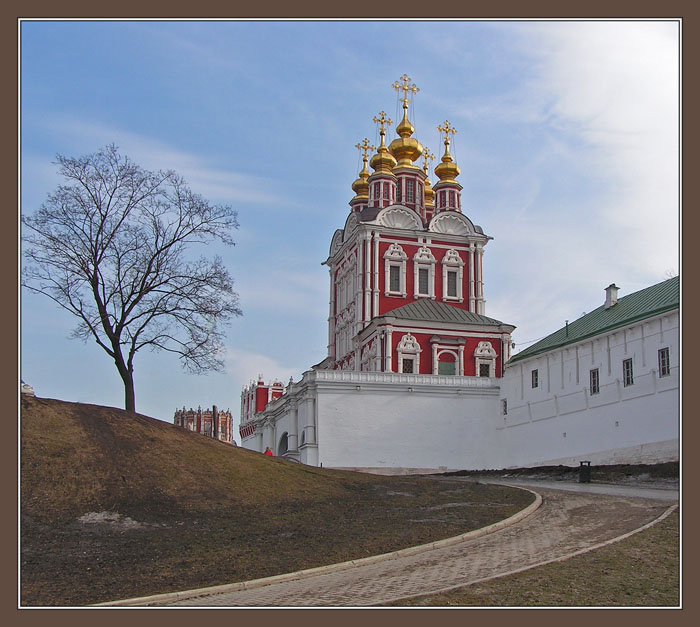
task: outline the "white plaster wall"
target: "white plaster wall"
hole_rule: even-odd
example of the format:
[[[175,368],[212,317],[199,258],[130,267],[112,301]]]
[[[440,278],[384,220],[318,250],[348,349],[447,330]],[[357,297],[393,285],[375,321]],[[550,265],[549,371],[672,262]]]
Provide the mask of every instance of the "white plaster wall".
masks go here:
[[[309,371],[255,419],[259,431],[242,441],[244,447],[262,451],[268,444],[277,455],[280,435],[298,433],[296,458],[306,464],[387,472],[501,468],[551,464],[577,465],[580,460],[590,460],[593,464],[648,463],[679,459],[679,389],[680,349],[677,311],[509,366],[503,379],[347,371]],[[671,375],[658,377],[658,349],[669,346]],[[634,385],[622,386],[622,360],[630,358],[634,364]],[[600,394],[589,394],[589,369],[599,368]],[[539,369],[539,388],[531,389],[531,369]],[[503,415],[502,400],[507,400],[508,414]]]
[[[507,400],[507,415],[501,411],[496,423],[500,444],[494,452],[494,463],[500,467],[510,467],[549,464],[577,465],[580,460],[586,459],[598,464],[673,461],[679,459],[679,427],[680,415],[679,392],[680,349],[678,312],[672,312],[560,349],[509,366],[501,383],[501,400]],[[658,349],[669,347],[671,375],[658,377]],[[634,369],[634,385],[623,386],[622,361],[632,358]],[[590,395],[589,372],[598,367],[600,379],[600,394]],[[531,371],[536,368],[539,373],[539,388],[531,388]]]
[[[488,457],[496,434],[488,419],[498,412],[498,389],[495,379],[430,375],[416,375],[347,371],[308,371],[301,381],[292,385],[282,398],[271,403],[256,419],[261,436],[243,440],[243,446],[257,450],[270,446],[277,455],[281,434],[298,432],[298,451],[289,453],[304,463],[329,467],[371,468],[381,471],[399,471],[403,469],[438,470],[482,467]]]
[[[319,460],[324,466],[383,469],[414,468],[439,470],[483,467],[494,445],[495,432],[488,428],[488,418],[498,411],[498,389],[494,387],[466,392],[432,390],[427,386],[411,385],[414,391],[398,390],[384,384],[373,386],[364,384],[358,392],[352,384],[343,389],[324,389],[319,385]]]

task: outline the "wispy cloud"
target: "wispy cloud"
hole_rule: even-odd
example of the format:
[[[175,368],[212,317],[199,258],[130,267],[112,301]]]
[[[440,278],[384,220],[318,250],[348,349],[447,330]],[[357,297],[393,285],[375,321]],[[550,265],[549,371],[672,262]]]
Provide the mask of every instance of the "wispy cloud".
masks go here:
[[[173,169],[183,176],[193,190],[216,202],[247,202],[272,207],[289,206],[289,202],[282,192],[277,190],[279,183],[274,179],[226,170],[210,165],[209,158],[184,151],[159,140],[102,124],[67,116],[55,116],[40,122],[51,133],[69,138],[67,145],[70,150],[77,150],[89,146],[87,152],[91,152],[109,143],[114,143],[119,146],[121,152],[128,155],[142,166],[152,170]],[[38,162],[37,157],[31,154],[31,162]]]
[[[225,358],[226,369],[229,376],[242,387],[250,382],[255,376],[262,375],[266,382],[277,379],[286,384],[291,376],[297,381],[301,378],[301,373],[310,367],[306,364],[292,365],[280,363],[277,359],[264,354],[237,349],[229,348]]]
[[[530,89],[547,97],[551,124],[582,139],[594,154],[590,162],[595,174],[608,182],[608,194],[598,212],[616,232],[619,246],[639,257],[638,261],[648,273],[670,264],[677,249],[678,217],[679,136],[678,129],[678,24],[654,22],[586,22],[561,25],[558,29],[544,24],[528,31],[529,48],[538,60],[539,72]]]

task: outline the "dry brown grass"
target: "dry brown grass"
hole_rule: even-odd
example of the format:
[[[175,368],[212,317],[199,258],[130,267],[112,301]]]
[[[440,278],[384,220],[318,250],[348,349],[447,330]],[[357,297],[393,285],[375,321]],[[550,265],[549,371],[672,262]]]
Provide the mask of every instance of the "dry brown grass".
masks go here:
[[[230,446],[147,417],[117,409],[23,396],[21,422],[21,597],[23,605],[78,605],[251,579],[386,552],[462,533],[507,517],[527,506],[533,498],[529,493],[501,486],[488,486],[446,478],[384,477],[303,466]],[[88,513],[112,512],[140,524],[128,526],[109,522],[81,524],[77,518]],[[467,507],[434,508],[447,503],[471,504]]]

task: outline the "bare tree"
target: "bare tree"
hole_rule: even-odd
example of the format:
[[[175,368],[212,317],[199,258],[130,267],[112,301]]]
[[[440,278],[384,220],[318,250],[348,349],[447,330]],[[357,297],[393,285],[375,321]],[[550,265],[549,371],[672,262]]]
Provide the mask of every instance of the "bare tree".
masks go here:
[[[113,360],[125,387],[125,409],[135,411],[134,378],[134,357],[142,348],[160,349],[177,354],[187,371],[222,370],[223,325],[241,313],[231,277],[220,258],[190,257],[192,245],[205,245],[217,240],[233,246],[230,231],[238,226],[235,212],[229,206],[214,206],[188,188],[183,179],[173,171],[151,172],[141,168],[110,145],[93,154],[81,158],[56,157],[64,181],[32,216],[22,216],[24,252],[27,263],[21,284],[35,293],[43,294],[79,318],[72,336],[86,341],[91,337]]]

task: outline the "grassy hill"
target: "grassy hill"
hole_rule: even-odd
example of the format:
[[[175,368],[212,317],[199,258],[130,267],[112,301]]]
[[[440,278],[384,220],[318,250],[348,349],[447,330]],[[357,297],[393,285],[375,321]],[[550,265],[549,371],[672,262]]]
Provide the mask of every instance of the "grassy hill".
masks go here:
[[[251,579],[381,553],[462,533],[508,517],[531,503],[532,495],[505,487],[480,485],[449,478],[385,477],[304,466],[231,446],[142,415],[112,408],[23,396],[21,410],[21,593],[22,605],[77,605]]]

